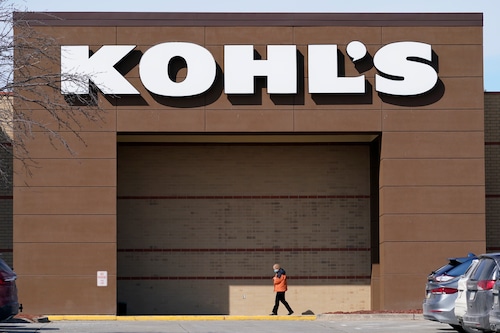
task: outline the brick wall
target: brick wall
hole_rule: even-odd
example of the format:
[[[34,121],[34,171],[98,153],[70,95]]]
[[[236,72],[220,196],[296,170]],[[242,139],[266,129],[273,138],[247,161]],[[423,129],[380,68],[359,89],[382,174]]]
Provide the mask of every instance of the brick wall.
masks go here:
[[[485,166],[486,188],[486,233],[487,249],[489,252],[496,251],[500,251],[500,239],[498,236],[500,233],[500,93],[485,93]]]
[[[363,145],[118,145],[118,301],[126,303],[128,314],[269,314],[274,298],[271,280],[273,263],[280,262],[287,271],[290,279],[289,301],[297,313],[311,310],[317,313],[327,311],[365,309],[370,308],[370,211],[369,146]]]
[[[4,261],[12,267],[13,265],[13,222],[12,199],[12,160],[11,151],[5,151],[4,149],[0,149],[0,169],[5,173],[0,176],[0,256]]]

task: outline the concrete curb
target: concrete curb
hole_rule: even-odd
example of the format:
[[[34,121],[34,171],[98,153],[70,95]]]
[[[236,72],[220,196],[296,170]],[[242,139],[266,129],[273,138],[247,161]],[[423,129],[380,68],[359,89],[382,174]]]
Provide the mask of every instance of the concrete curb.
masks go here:
[[[316,320],[316,316],[269,316],[242,316],[232,315],[234,316],[226,315],[197,315],[163,316],[159,315],[155,316],[126,316],[104,315],[48,315],[47,317],[49,321],[214,321],[247,320],[290,321],[311,321]]]

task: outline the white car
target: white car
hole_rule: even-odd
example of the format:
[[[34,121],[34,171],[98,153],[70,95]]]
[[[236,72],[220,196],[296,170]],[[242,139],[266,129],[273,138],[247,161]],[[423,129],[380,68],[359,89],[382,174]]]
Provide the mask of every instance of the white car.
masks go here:
[[[477,265],[480,260],[476,259],[472,261],[470,266],[465,273],[461,277],[458,281],[458,293],[457,297],[455,301],[455,306],[454,313],[465,332],[480,332],[472,328],[467,327],[463,325],[463,316],[465,315],[467,308],[467,282],[472,272]]]

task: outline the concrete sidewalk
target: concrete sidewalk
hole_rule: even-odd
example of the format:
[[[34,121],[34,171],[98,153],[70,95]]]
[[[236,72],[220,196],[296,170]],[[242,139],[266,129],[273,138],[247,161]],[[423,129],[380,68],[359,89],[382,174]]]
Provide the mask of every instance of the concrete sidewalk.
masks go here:
[[[406,319],[406,316],[387,314],[368,317],[364,315],[274,316],[125,316],[121,317],[111,316],[106,317],[100,316],[87,317],[81,316],[52,317],[58,320],[44,322],[20,323],[0,323],[0,333],[38,333],[46,331],[55,331],[62,333],[154,333],[162,332],[169,333],[261,333],[270,332],[277,333],[281,332],[292,333],[357,333],[361,332],[374,333],[441,333],[445,330],[452,330],[449,326],[421,319]]]

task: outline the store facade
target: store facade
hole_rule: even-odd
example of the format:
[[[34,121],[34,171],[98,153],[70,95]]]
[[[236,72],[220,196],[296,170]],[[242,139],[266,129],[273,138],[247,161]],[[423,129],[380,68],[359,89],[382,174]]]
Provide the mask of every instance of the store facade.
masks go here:
[[[89,94],[89,86],[76,85],[63,78],[82,74],[99,90],[99,106],[106,111],[103,122],[86,124],[78,132],[83,142],[68,133],[68,140],[75,154],[53,146],[40,132],[27,146],[39,167],[29,175],[18,173],[14,175],[14,265],[19,277],[20,296],[28,313],[77,314],[268,314],[274,301],[271,280],[273,263],[280,262],[290,277],[287,299],[297,314],[307,312],[412,309],[420,308],[425,276],[447,257],[466,252],[485,253],[484,100],[482,58],[482,14],[367,14],[137,13],[32,13],[33,28],[60,41],[62,95]]]

